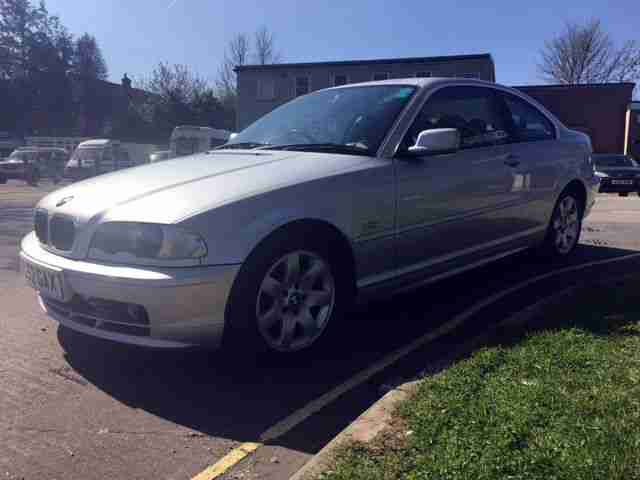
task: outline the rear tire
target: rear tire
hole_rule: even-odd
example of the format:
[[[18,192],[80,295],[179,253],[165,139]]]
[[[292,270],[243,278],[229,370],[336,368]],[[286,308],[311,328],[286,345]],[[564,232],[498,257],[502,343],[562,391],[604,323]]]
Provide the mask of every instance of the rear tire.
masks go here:
[[[582,222],[584,211],[584,206],[582,201],[578,194],[572,189],[568,189],[561,194],[554,208],[544,241],[541,247],[541,252],[545,257],[553,259],[565,258],[569,256],[578,244],[581,232]]]
[[[278,354],[290,354],[317,346],[326,340],[330,329],[340,322],[351,302],[351,280],[342,265],[343,260],[329,247],[330,243],[325,236],[304,234],[300,232],[284,230],[270,237],[257,247],[242,266],[234,283],[227,308],[223,347],[228,352],[245,353],[247,347],[256,353],[269,351]]]
[[[622,197],[628,197],[629,193],[628,195],[628,192],[623,192],[619,193],[619,196]]]
[[[7,178],[3,176],[0,176],[0,184],[6,184],[7,182]]]

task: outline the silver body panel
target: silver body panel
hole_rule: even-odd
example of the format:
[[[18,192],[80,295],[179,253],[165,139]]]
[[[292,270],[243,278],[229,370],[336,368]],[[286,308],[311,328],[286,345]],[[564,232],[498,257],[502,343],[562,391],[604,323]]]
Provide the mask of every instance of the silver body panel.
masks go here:
[[[388,133],[376,157],[288,151],[220,150],[123,170],[73,184],[44,197],[37,207],[76,219],[76,239],[70,252],[59,252],[38,244],[33,234],[23,239],[22,258],[63,270],[73,293],[140,304],[150,310],[151,338],[181,343],[218,343],[223,332],[226,300],[239,267],[258,245],[275,230],[294,221],[312,219],[324,222],[338,229],[351,244],[356,264],[356,281],[362,295],[372,288],[397,287],[398,280],[420,274],[420,281],[439,278],[541,242],[557,198],[568,183],[576,180],[586,189],[586,215],[593,204],[598,186],[591,163],[589,138],[565,128],[551,114],[519,92],[482,81],[442,79],[406,79],[375,83],[416,85],[420,87]],[[472,85],[507,91],[536,105],[554,123],[557,139],[464,150],[413,161],[394,157],[401,139],[427,98],[442,87]],[[102,264],[86,260],[92,236],[102,222],[123,221],[175,224],[203,236],[209,251],[197,266],[176,263],[168,267],[128,267]],[[517,168],[505,165],[505,159],[514,152],[521,159]],[[72,199],[58,207],[60,199]]]

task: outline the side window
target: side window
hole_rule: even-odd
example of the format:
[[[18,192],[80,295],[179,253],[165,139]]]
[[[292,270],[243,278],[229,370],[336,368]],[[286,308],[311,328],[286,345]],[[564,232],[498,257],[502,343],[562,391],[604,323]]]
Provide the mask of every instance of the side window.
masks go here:
[[[113,154],[111,148],[106,148],[103,153],[101,161],[100,170],[106,172],[110,171],[114,169],[114,165]]]
[[[127,150],[123,149],[120,149],[119,153],[120,157],[121,168],[126,168],[132,165],[131,164],[131,163],[129,155]]]
[[[498,112],[496,98],[492,89],[480,87],[465,87],[446,87],[436,92],[429,98],[406,135],[402,143],[403,150],[414,145],[420,132],[427,130],[441,128],[457,128],[460,132],[462,149],[490,146],[506,143],[509,139],[504,119]]]
[[[513,124],[513,129],[515,140],[522,142],[548,140],[555,138],[555,129],[551,121],[535,107],[517,96],[502,92],[501,95],[504,100]]]

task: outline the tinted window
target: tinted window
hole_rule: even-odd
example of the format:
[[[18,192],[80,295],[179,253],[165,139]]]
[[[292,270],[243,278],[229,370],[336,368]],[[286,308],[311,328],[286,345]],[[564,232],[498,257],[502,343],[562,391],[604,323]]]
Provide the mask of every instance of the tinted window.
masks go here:
[[[487,146],[505,143],[508,139],[507,129],[502,116],[498,114],[494,95],[491,89],[479,87],[448,87],[438,91],[429,98],[408,132],[403,142],[404,149],[414,145],[420,132],[426,130],[441,128],[455,128],[459,130],[461,135],[461,148],[469,148]]]
[[[536,108],[527,102],[513,95],[506,93],[500,93],[504,99],[513,123],[514,136],[517,141],[534,141],[555,139],[555,129],[552,123]]]

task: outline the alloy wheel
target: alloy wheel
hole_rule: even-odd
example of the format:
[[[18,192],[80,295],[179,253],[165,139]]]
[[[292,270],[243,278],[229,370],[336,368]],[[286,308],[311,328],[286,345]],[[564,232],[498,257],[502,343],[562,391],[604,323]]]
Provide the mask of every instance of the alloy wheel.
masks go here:
[[[580,213],[578,205],[574,197],[567,195],[559,202],[553,223],[554,243],[558,252],[563,255],[569,253],[574,247],[578,238],[580,230]]]
[[[268,271],[259,287],[256,305],[256,316],[260,333],[271,349],[284,352],[299,350],[309,346],[318,339],[326,327],[334,308],[336,295],[335,282],[328,263],[318,255],[305,251],[294,251],[277,260]]]

